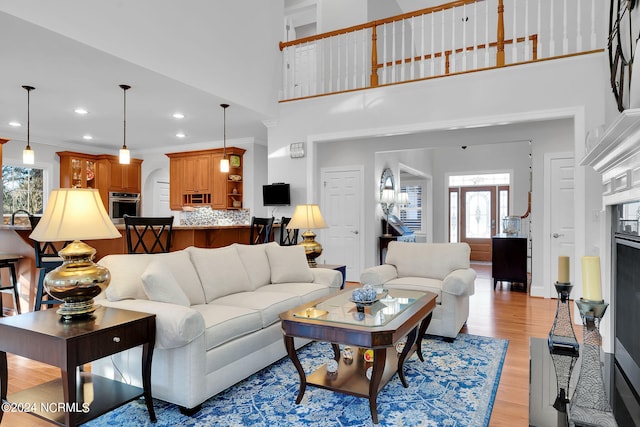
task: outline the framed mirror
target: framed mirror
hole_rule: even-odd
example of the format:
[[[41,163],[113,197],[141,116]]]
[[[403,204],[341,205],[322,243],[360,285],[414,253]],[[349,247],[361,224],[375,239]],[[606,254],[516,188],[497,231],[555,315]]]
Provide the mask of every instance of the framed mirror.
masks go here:
[[[382,173],[380,183],[380,203],[384,214],[388,216],[391,210],[393,209],[395,201],[395,181],[392,170],[388,168],[385,168]]]

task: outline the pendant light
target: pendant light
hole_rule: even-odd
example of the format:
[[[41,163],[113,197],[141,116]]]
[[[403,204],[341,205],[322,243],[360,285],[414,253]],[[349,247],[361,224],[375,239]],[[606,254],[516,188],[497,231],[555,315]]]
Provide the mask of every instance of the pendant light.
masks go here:
[[[35,161],[35,155],[33,151],[30,146],[30,91],[36,89],[31,86],[24,85],[22,86],[27,92],[27,144],[23,152],[23,163],[29,165],[33,165]]]
[[[226,156],[226,110],[229,106],[229,104],[219,104],[223,109],[223,157],[220,161],[220,172],[225,173],[229,173],[229,161]]]
[[[132,87],[128,85],[122,84],[118,86],[123,90],[123,145],[119,152],[119,164],[130,164],[130,153],[126,145],[126,91]]]

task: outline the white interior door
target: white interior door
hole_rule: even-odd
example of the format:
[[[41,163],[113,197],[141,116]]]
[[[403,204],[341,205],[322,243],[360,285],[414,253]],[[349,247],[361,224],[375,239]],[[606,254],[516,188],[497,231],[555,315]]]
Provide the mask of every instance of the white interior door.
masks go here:
[[[576,260],[574,256],[574,246],[575,242],[574,233],[574,159],[570,157],[559,157],[550,159],[550,189],[551,201],[550,230],[551,234],[550,243],[550,258],[549,263],[551,275],[551,284],[558,280],[558,256],[570,256],[570,281],[574,281],[576,277]],[[555,288],[551,285],[549,297],[558,297]]]
[[[153,195],[154,193],[153,206],[153,216],[171,216],[172,214],[169,203],[169,182],[161,181],[155,181]]]
[[[348,168],[322,168],[321,173],[321,180],[322,184],[321,195],[322,204],[321,209],[329,229],[322,230],[322,240],[323,252],[321,258],[323,263],[346,265],[346,281],[359,281],[363,261],[360,257],[363,253],[362,246],[363,237],[361,232],[363,197],[362,187],[363,171],[362,167],[350,167]]]

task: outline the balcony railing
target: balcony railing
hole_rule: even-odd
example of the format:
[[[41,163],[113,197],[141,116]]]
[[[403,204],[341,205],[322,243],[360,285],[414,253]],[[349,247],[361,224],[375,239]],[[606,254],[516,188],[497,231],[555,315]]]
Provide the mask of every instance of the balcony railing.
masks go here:
[[[460,0],[385,19],[287,42],[280,42],[283,61],[283,76],[281,101],[395,84],[578,54],[600,51],[604,47],[605,8],[601,0]]]

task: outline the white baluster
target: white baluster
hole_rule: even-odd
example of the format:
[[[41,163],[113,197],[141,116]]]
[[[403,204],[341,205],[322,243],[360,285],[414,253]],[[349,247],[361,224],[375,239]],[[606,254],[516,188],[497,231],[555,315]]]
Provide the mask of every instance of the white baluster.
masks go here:
[[[451,24],[452,32],[452,37],[450,63],[450,72],[454,73],[456,70],[455,52],[456,48],[455,37],[456,28],[455,17],[455,8],[451,8],[452,15],[451,18],[452,26]]]
[[[590,49],[595,51],[596,47],[596,40],[597,42],[596,33],[596,21],[595,4],[595,0],[592,0],[591,5],[591,44]]]
[[[326,76],[325,65],[325,54],[324,50],[325,50],[326,39],[321,39],[317,41],[318,51],[317,55],[320,59],[320,66],[319,89],[319,93],[325,94],[325,80]]]
[[[473,8],[474,6],[474,10],[473,14],[474,16],[474,20],[473,24],[474,26],[473,35],[473,69],[477,69],[478,67],[478,52],[477,29],[478,20],[477,9],[477,2],[475,2]]]
[[[576,40],[576,52],[582,52],[582,40],[581,21],[582,9],[581,5],[582,3],[581,1],[577,1],[577,25],[576,31],[577,29]]]
[[[383,24],[383,62],[382,61],[383,66],[382,71],[383,69],[383,76],[382,81],[384,85],[388,82],[387,73],[388,72],[387,65],[387,45],[388,41],[387,36],[387,25],[389,24]]]
[[[567,5],[567,0],[563,0],[563,53],[564,55],[568,54],[568,26],[567,22],[568,18]]]
[[[541,4],[542,0],[538,0],[537,15],[537,33],[540,41],[541,27]],[[537,52],[539,60],[541,57],[542,59],[542,53],[543,47],[541,43],[538,43],[538,47]]]
[[[414,59],[415,55],[415,16],[411,18],[411,24],[410,51],[409,55],[410,59],[410,79],[413,80],[415,79],[415,69],[414,71],[415,63]]]
[[[523,57],[524,61],[529,61],[531,58],[530,52],[529,27],[529,0],[525,0],[525,28],[524,35],[525,39],[524,44],[524,52]]]
[[[397,80],[397,69],[395,61],[396,61],[396,40],[395,21],[391,22],[392,30],[391,28],[392,34],[392,54],[391,52],[392,58],[391,64],[392,70],[391,68],[392,73],[391,78],[391,83],[395,83]]]
[[[345,90],[349,90],[349,77],[350,73],[349,68],[349,45],[350,47],[349,38],[349,33],[344,34],[345,49],[345,53],[344,51],[345,59],[345,69],[344,82]]]
[[[441,62],[442,66],[441,67],[441,74],[444,75],[446,71],[446,62],[445,41],[445,15],[443,11],[441,14],[441,25],[441,43],[442,47]]]
[[[401,29],[402,33],[401,38],[401,45],[400,68],[401,66],[400,73],[400,81],[404,81],[406,80],[405,75],[405,70],[406,66],[405,61],[407,57],[406,55],[405,42],[405,19],[403,19]]]
[[[432,11],[431,16],[431,47],[430,51],[431,55],[430,68],[430,76],[433,76],[435,73],[435,60],[436,62],[435,55],[435,15]]]
[[[512,35],[512,63],[515,63],[514,64],[518,62],[517,53],[517,32],[516,28],[517,18],[517,1],[512,1],[513,5],[512,22],[513,26]]]
[[[328,93],[333,92],[333,75],[334,71],[333,64],[333,43],[334,37],[330,37],[328,40],[329,46],[329,66],[328,70],[329,74],[329,89]]]
[[[549,18],[550,26],[550,36],[549,57],[551,57],[555,56],[555,47],[554,26],[554,9],[553,4],[550,4],[549,11],[550,9],[550,20]]]
[[[364,29],[362,31],[362,76],[361,87],[366,87],[367,85],[366,81],[367,71],[367,62],[366,58],[367,46],[367,40],[371,38],[371,34],[369,34],[368,30]]]
[[[423,78],[425,77],[425,61],[426,61],[425,57],[426,53],[425,48],[425,22],[424,18],[425,16],[423,13],[421,16],[421,46],[420,53],[421,57],[420,66],[420,77]]]
[[[468,19],[466,12],[466,4],[463,5],[462,22],[462,27],[463,31],[462,38],[462,49],[463,47],[462,56],[462,71],[467,71],[467,42],[466,35],[467,23],[466,19]]]
[[[490,44],[489,35],[489,1],[485,1],[485,48],[484,52],[485,52],[484,56],[485,60],[485,67],[490,67],[490,51],[489,42]]]

